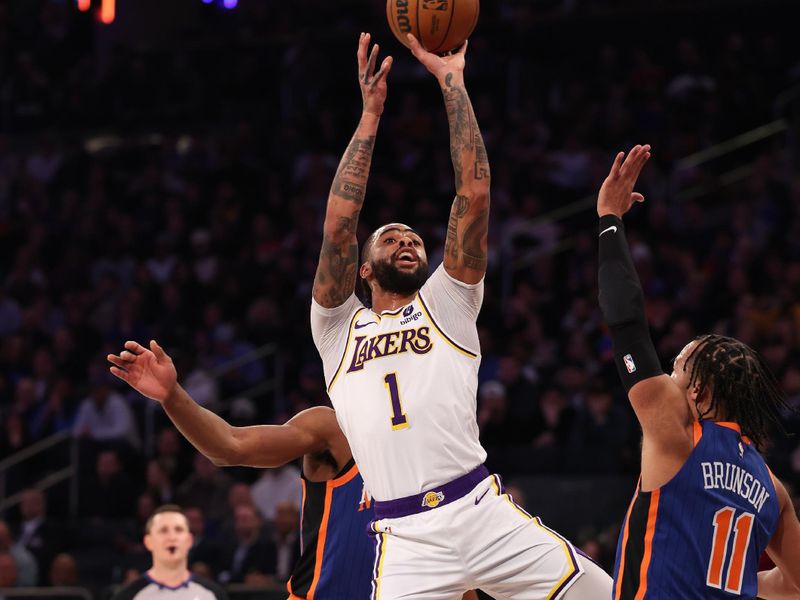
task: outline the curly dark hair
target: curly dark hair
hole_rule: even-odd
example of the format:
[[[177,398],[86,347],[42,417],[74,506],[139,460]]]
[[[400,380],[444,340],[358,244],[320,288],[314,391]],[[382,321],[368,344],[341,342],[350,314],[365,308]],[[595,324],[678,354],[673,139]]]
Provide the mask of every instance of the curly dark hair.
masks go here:
[[[762,357],[748,345],[736,339],[724,336],[709,334],[696,337],[698,343],[688,357],[684,365],[684,370],[691,367],[688,387],[697,386],[697,398],[701,397],[705,389],[710,389],[711,396],[708,408],[703,412],[696,404],[699,418],[719,412],[727,420],[735,422],[741,427],[742,434],[750,438],[759,449],[763,449],[770,433],[770,425],[776,425],[785,432],[780,420],[781,412],[792,410],[786,401],[784,392]]]

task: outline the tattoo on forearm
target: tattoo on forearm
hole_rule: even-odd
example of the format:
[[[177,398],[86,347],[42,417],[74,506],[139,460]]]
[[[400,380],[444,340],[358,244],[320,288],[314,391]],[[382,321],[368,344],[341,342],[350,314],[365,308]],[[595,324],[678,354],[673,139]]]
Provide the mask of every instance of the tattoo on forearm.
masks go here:
[[[477,127],[477,122],[475,126],[476,134],[475,138],[476,158],[474,168],[474,176],[475,180],[490,179],[490,170],[487,152],[480,132]],[[472,119],[475,119],[474,114]]]
[[[459,254],[458,233],[458,226],[461,219],[468,211],[470,204],[469,198],[462,195],[457,195],[452,206],[448,223],[447,235],[445,243],[445,255],[457,260]]]
[[[445,87],[443,91],[450,130],[450,141],[451,157],[455,171],[456,187],[460,188],[464,182],[464,178],[472,170],[472,177],[476,180],[489,179],[490,173],[488,157],[481,133],[470,101],[466,91],[462,86],[453,85],[453,76],[450,72],[445,79]]]
[[[314,298],[323,306],[339,306],[353,293],[355,286],[358,255],[358,247],[356,243],[343,246],[324,237],[318,266],[314,282],[313,293]],[[356,219],[343,219],[339,221],[351,221],[345,226],[355,228]]]
[[[359,138],[354,136],[349,145],[341,161],[332,185],[331,193],[346,200],[353,201],[360,205],[363,203],[375,140],[375,135],[367,138]]]
[[[457,189],[461,187],[463,180],[463,169],[465,154],[474,152],[473,141],[472,120],[470,116],[470,108],[469,101],[466,91],[463,87],[454,86],[452,80],[454,76],[450,72],[445,79],[445,87],[443,91],[450,132],[450,149],[455,175]]]
[[[484,209],[465,227],[461,242],[464,265],[469,268],[477,270],[485,270],[487,266],[487,255],[484,246],[488,230],[488,217],[489,213],[488,209]]]

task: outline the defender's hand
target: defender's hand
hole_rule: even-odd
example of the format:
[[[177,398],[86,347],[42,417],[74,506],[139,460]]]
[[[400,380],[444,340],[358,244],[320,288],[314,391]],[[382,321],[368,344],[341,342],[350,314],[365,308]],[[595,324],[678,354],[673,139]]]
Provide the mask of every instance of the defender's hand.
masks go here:
[[[620,218],[630,209],[634,202],[644,202],[643,194],[633,192],[633,188],[644,165],[650,157],[650,145],[636,145],[628,154],[624,161],[625,153],[621,152],[617,155],[608,176],[602,184],[597,201],[597,212],[599,217],[612,214]]]
[[[448,73],[458,73],[461,78],[465,67],[465,55],[468,44],[466,40],[462,46],[448,55],[440,56],[427,51],[422,46],[419,42],[413,35],[409,33],[407,39],[412,53],[441,83]]]
[[[367,53],[371,37],[369,33],[361,33],[357,54],[359,74],[359,81],[363,103],[363,111],[379,117],[382,113],[387,94],[387,77],[392,65],[393,60],[390,55],[384,59],[378,72],[374,73],[380,45],[374,44],[368,58]]]
[[[172,360],[155,341],[150,340],[150,350],[134,341],[128,341],[124,344],[126,349],[118,355],[109,354],[107,358],[114,366],[110,367],[111,373],[126,382],[144,396],[163,403],[173,391],[177,383],[177,373]]]

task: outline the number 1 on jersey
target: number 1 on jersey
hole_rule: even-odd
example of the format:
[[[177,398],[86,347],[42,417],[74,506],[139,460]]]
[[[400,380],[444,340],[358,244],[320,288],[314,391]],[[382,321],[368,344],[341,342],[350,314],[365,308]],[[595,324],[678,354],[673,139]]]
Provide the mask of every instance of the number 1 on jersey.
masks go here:
[[[406,415],[403,413],[396,373],[387,373],[384,378],[384,382],[389,392],[392,408],[392,415],[391,422],[393,431],[408,427],[408,421]]]
[[[743,513],[736,519],[734,524],[735,509],[731,507],[725,507],[715,513],[713,522],[714,530],[714,535],[707,577],[707,586],[722,590],[723,570],[726,562],[729,540],[732,528],[735,532],[728,570],[727,579],[724,587],[725,591],[735,594],[741,594],[746,554],[750,541],[754,519],[754,515],[750,513]]]

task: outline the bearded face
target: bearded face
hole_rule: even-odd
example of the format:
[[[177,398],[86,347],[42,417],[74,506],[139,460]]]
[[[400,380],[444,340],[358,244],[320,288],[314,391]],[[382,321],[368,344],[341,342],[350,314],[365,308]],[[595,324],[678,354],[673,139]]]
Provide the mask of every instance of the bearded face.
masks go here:
[[[428,265],[426,261],[418,259],[415,266],[408,265],[408,261],[399,260],[397,254],[386,259],[371,261],[372,270],[376,280],[383,290],[402,295],[411,295],[421,288],[429,276]]]

